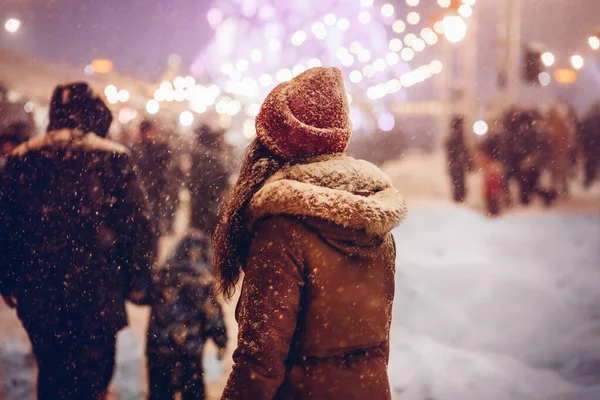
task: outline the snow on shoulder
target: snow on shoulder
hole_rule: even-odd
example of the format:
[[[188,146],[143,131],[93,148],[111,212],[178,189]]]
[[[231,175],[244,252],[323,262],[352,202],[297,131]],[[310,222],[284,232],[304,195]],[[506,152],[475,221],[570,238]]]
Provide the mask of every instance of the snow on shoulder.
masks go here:
[[[94,133],[89,133],[84,136],[82,143],[82,147],[87,150],[92,151],[102,151],[107,152],[114,153],[129,154],[129,149],[123,145],[114,141],[98,136]]]
[[[89,151],[99,151],[113,153],[128,154],[130,149],[116,142],[97,136],[94,132],[86,133],[76,130],[62,129],[60,130],[48,132],[46,135],[34,138],[20,145],[13,151],[12,155],[19,157],[25,156],[28,152],[38,150],[45,147],[55,146],[64,147],[70,142],[74,148],[80,148]]]

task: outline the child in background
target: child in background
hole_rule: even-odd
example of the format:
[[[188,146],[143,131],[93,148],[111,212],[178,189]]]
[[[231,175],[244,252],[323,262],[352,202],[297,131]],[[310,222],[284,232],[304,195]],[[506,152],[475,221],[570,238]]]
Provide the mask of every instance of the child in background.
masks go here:
[[[159,272],[154,283],[151,315],[148,332],[147,351],[150,395],[148,399],[173,399],[177,392],[181,392],[182,399],[205,399],[203,376],[202,358],[204,342],[211,337],[219,349],[219,359],[222,359],[227,342],[227,334],[221,307],[213,297],[213,278],[209,271],[208,254],[208,241],[201,233],[191,233],[181,241],[173,255],[168,259],[166,267]]]
[[[500,212],[500,206],[502,199],[505,185],[503,171],[501,163],[493,160],[491,156],[482,151],[479,154],[480,167],[482,168],[483,178],[484,198],[486,203],[486,208],[490,216],[497,216]]]

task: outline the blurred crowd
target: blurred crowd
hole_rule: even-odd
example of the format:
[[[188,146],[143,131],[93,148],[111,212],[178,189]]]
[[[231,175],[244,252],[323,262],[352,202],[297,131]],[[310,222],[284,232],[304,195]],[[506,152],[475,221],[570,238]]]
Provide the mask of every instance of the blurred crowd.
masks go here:
[[[220,205],[229,187],[232,168],[232,149],[227,146],[223,130],[200,124],[191,135],[183,135],[155,120],[144,119],[136,129],[129,129],[116,141],[108,137],[113,116],[101,97],[94,94],[85,82],[57,86],[50,100],[49,121],[45,134],[36,136],[32,119],[15,117],[24,107],[9,103],[0,89],[0,293],[8,306],[15,308],[30,338],[39,368],[38,395],[40,399],[69,398],[104,398],[114,370],[116,333],[127,324],[125,300],[151,307],[147,351],[150,399],[172,398],[179,391],[184,399],[204,399],[202,376],[202,352],[205,341],[211,338],[222,351],[228,342],[221,306],[215,299],[211,271],[211,239],[220,216]],[[466,137],[464,117],[456,116],[451,122],[451,131],[445,143],[454,201],[466,201],[468,173],[481,170],[483,196],[490,216],[518,202],[527,205],[536,197],[549,206],[558,198],[568,196],[571,181],[579,180],[587,188],[596,180],[600,157],[600,102],[581,117],[568,104],[557,104],[543,110],[513,106],[489,122],[489,131],[474,142]],[[188,230],[160,270],[156,267],[159,237],[173,234],[180,201],[187,192],[191,211]]]
[[[157,228],[161,235],[173,234],[174,221],[183,188],[189,193],[191,205],[190,228],[206,233],[213,231],[218,219],[218,209],[220,202],[228,188],[232,167],[232,150],[226,143],[224,139],[225,132],[220,129],[214,129],[206,125],[201,125],[196,128],[191,136],[184,136],[152,120],[143,120],[136,132],[129,132],[121,138],[121,142],[131,149],[138,176],[146,190],[152,213],[156,219]]]
[[[38,366],[38,399],[103,399],[115,368],[116,333],[128,324],[124,301],[151,306],[147,345],[147,362],[150,399],[173,398],[179,391],[183,399],[204,399],[202,356],[205,340],[212,339],[222,354],[228,340],[221,305],[215,300],[211,270],[211,237],[218,220],[220,203],[229,187],[231,149],[224,142],[224,131],[201,124],[188,136],[178,134],[153,120],[143,120],[135,131],[128,132],[117,141],[108,137],[113,117],[103,100],[82,81],[56,87],[50,101],[48,126],[44,135],[35,135],[34,124],[11,111],[23,111],[22,103],[15,106],[0,95],[0,284],[0,292],[6,304],[15,309],[29,336]],[[189,227],[164,265],[157,266],[160,236],[173,234],[180,200],[187,190],[192,211]]]
[[[515,106],[508,108],[490,121],[489,132],[471,143],[465,136],[464,118],[460,115],[453,118],[451,131],[445,143],[454,202],[463,202],[467,194],[467,176],[470,172],[481,171],[483,195],[488,213],[493,216],[517,202],[527,206],[535,196],[540,198],[545,205],[551,205],[556,199],[569,196],[570,182],[579,181],[586,188],[590,187],[597,178],[600,158],[600,102],[595,105],[580,118],[570,105],[562,103],[553,105],[544,110]],[[512,197],[517,193],[517,201]]]

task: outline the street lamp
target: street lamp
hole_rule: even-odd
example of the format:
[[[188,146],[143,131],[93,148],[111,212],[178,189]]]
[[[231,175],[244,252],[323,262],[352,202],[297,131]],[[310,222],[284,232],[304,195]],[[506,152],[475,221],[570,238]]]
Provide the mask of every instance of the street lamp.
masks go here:
[[[466,36],[467,26],[464,20],[459,16],[452,15],[444,17],[443,22],[443,28],[446,39],[452,43],[457,43],[461,41]]]
[[[12,34],[16,33],[19,29],[21,25],[21,21],[15,18],[9,18],[5,23],[5,30]]]
[[[584,61],[583,57],[577,54],[575,55],[573,55],[570,60],[571,62],[571,64],[575,70],[577,70],[581,69],[584,65]]]

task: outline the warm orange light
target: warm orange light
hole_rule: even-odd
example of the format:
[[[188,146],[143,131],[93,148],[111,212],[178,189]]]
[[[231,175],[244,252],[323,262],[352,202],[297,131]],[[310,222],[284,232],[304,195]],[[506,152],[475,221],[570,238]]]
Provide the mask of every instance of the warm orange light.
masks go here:
[[[459,9],[462,4],[462,0],[451,0],[449,8],[456,11]]]
[[[578,76],[576,71],[571,69],[558,69],[554,71],[554,78],[557,83],[562,84],[572,84],[576,82]]]
[[[105,74],[110,73],[113,69],[113,63],[111,60],[107,59],[97,59],[92,61],[90,65],[92,66],[95,73],[101,74]]]

